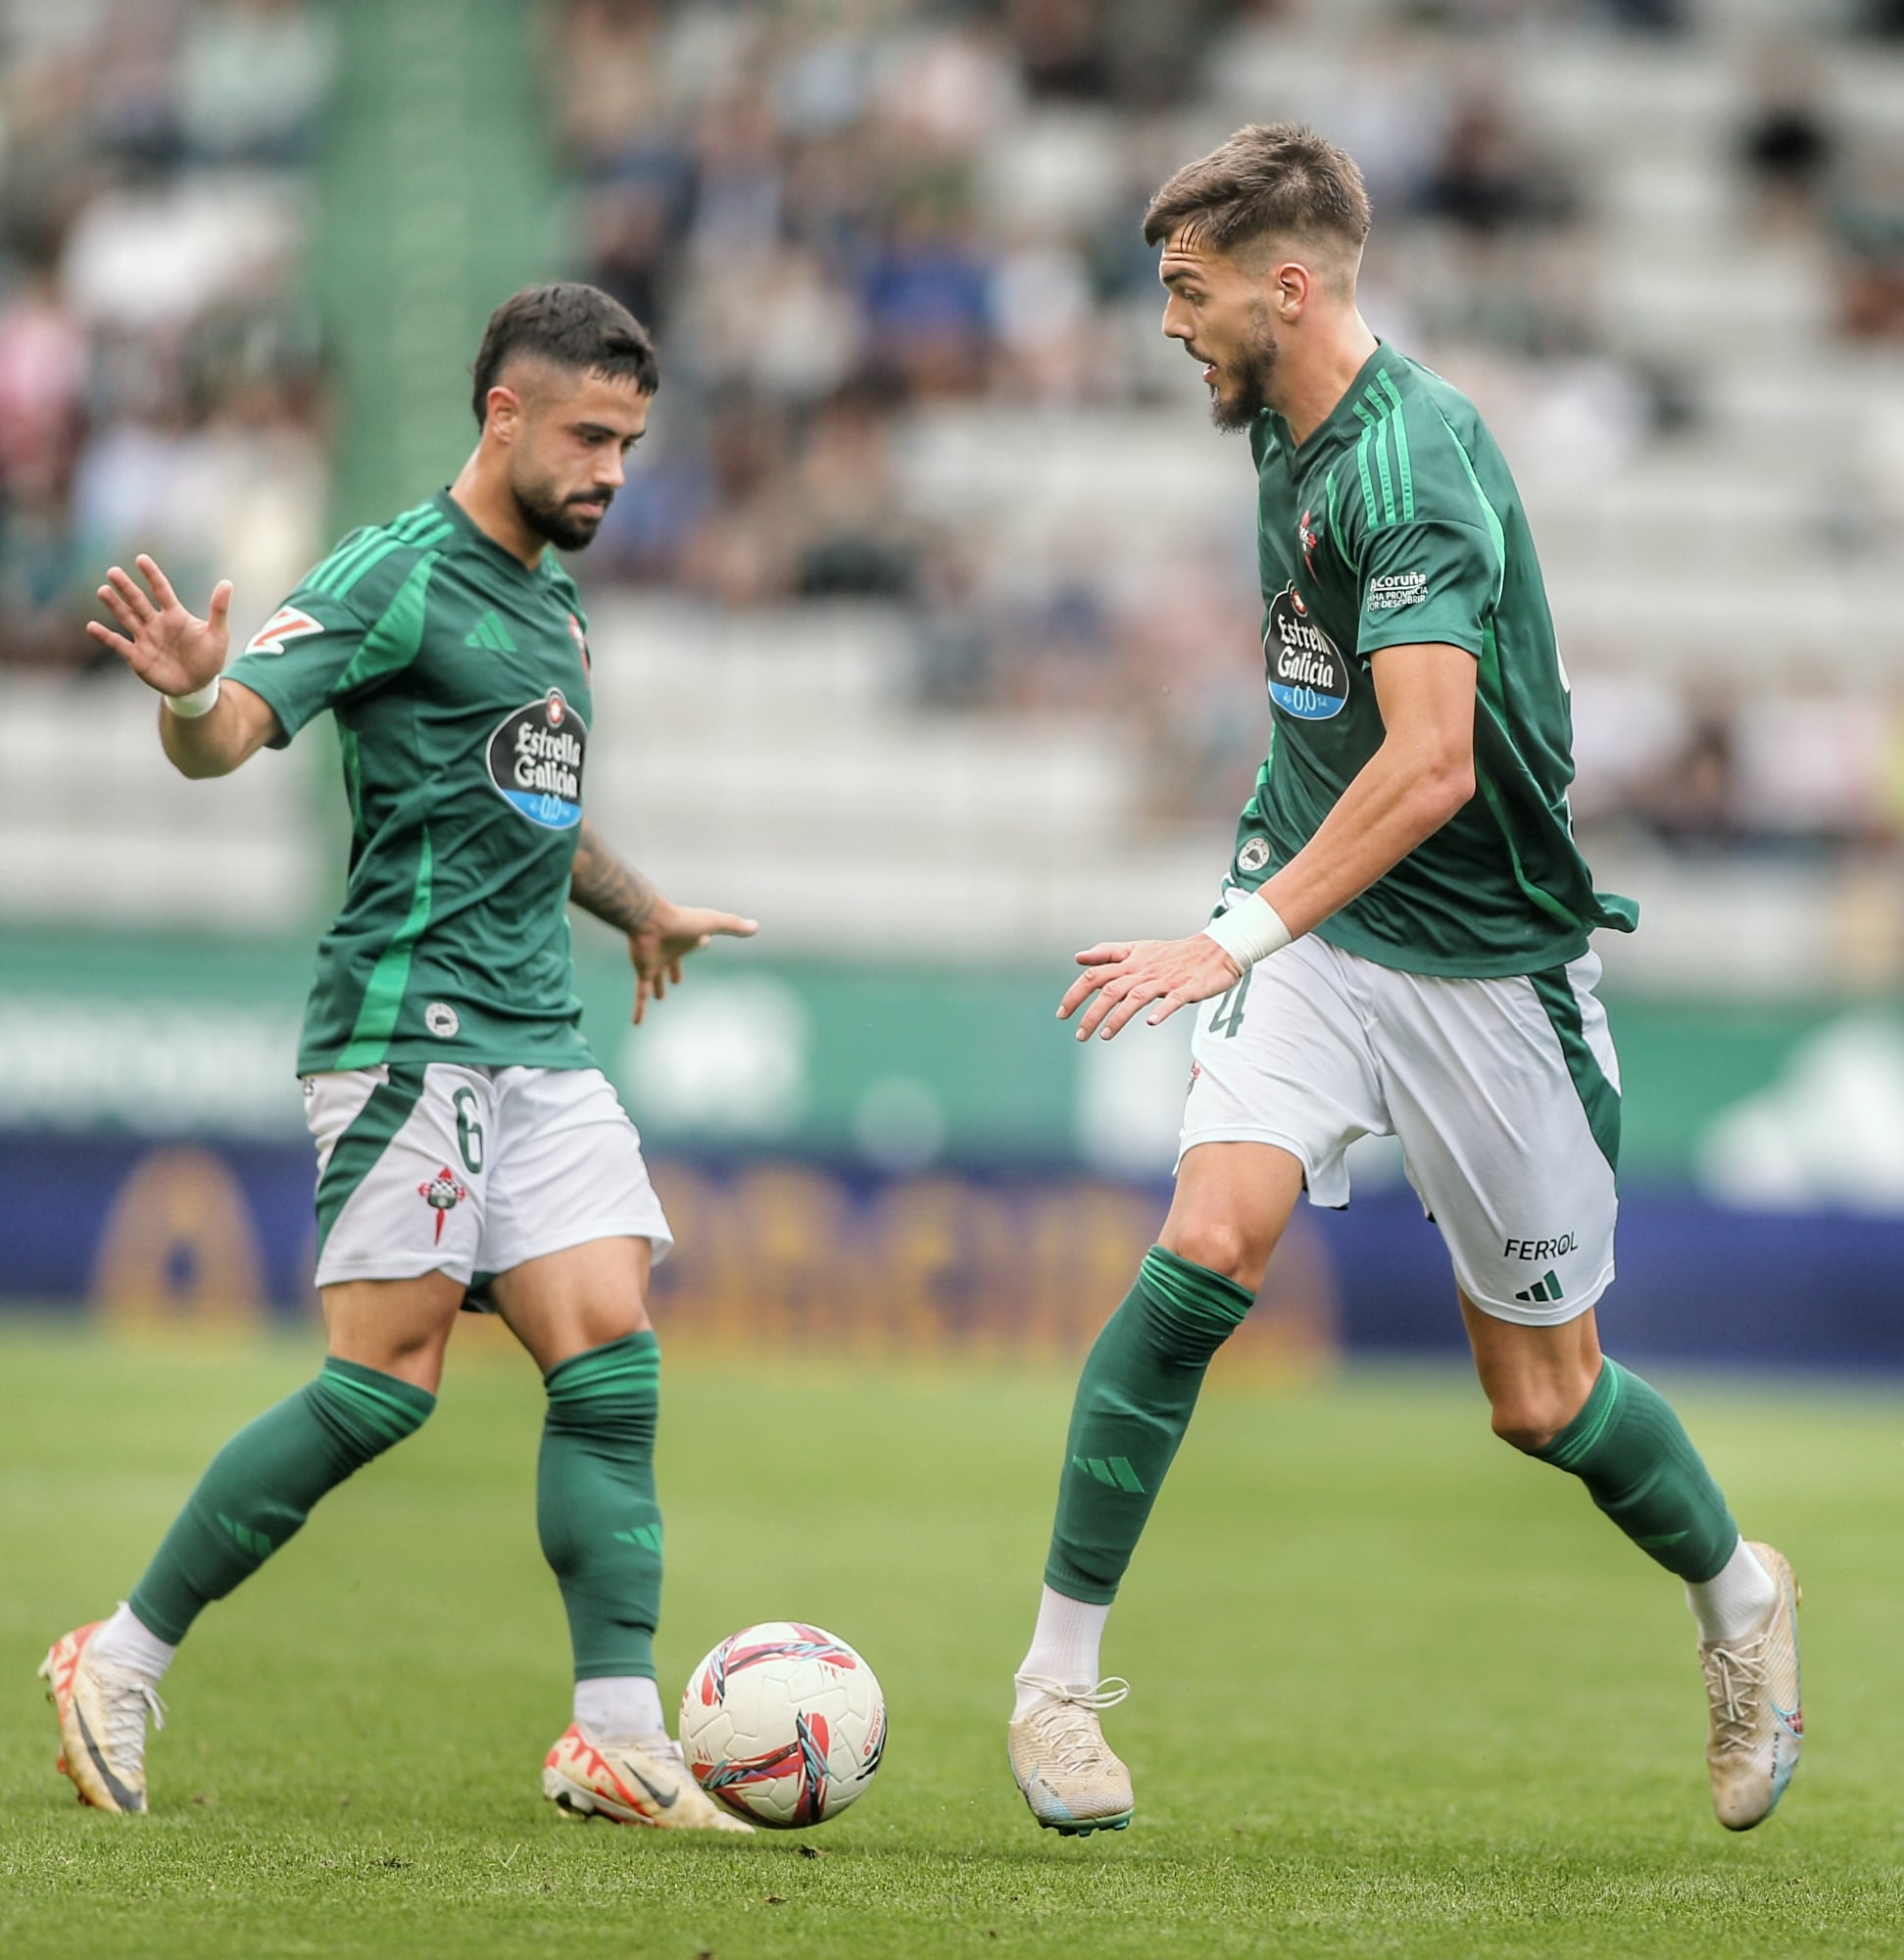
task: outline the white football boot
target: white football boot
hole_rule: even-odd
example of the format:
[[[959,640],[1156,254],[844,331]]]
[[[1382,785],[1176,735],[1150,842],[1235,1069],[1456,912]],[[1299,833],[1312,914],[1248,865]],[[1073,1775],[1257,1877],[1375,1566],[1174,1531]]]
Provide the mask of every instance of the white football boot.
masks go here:
[[[91,1656],[87,1648],[102,1621],[77,1628],[54,1642],[36,1673],[47,1682],[60,1727],[62,1751],[55,1766],[75,1785],[82,1802],[105,1811],[141,1814],[147,1807],[144,1756],[147,1718],[164,1727],[163,1706],[151,1682],[138,1672]]]
[[[723,1808],[704,1792],[686,1766],[678,1745],[663,1733],[624,1743],[602,1740],[573,1723],[549,1750],[543,1773],[543,1793],[568,1817],[582,1822],[595,1815],[615,1823],[675,1830],[700,1830],[751,1834],[755,1828]]]
[[[1130,1684],[1119,1678],[1106,1679],[1093,1690],[1041,1676],[1018,1675],[1016,1684],[1040,1691],[1026,1715],[1008,1726],[1008,1753],[1014,1777],[1038,1824],[1066,1836],[1088,1837],[1094,1830],[1125,1830],[1135,1810],[1131,1774],[1102,1739],[1098,1715],[1126,1698]]]
[[[1797,1766],[1803,1736],[1795,1612],[1801,1593],[1786,1558],[1766,1544],[1747,1544],[1776,1583],[1777,1598],[1757,1631],[1747,1639],[1705,1642],[1699,1647],[1709,1705],[1708,1762],[1715,1810],[1721,1824],[1733,1831],[1750,1830],[1772,1813]]]

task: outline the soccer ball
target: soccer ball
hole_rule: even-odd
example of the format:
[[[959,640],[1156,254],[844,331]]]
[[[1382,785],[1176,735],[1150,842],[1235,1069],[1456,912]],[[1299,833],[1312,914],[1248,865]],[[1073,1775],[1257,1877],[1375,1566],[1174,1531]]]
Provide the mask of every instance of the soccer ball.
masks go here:
[[[802,1623],[767,1622],[743,1629],[715,1646],[691,1675],[682,1699],[679,1739],[689,1768],[702,1788],[737,1814],[770,1829],[802,1829],[836,1815],[863,1793],[879,1765],[886,1739],[885,1704],[876,1677],[854,1649],[820,1628]]]

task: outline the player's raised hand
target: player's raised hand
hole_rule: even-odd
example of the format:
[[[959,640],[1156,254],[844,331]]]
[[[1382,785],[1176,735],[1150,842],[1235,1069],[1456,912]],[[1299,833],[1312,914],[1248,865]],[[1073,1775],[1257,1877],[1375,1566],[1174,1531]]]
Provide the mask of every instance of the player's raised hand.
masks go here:
[[[228,612],[233,589],[229,580],[220,581],[211,595],[209,615],[202,620],[184,608],[158,564],[143,553],[134,560],[150,593],[120,566],[113,565],[97,597],[124,631],[119,632],[97,621],[86,622],[89,635],[122,658],[147,685],[164,695],[181,696],[204,686],[223,670],[228,647]]]
[[[684,958],[706,947],[713,936],[751,937],[758,931],[757,921],[710,908],[678,906],[661,900],[646,929],[628,936],[637,981],[632,1021],[641,1024],[649,1002],[663,1000],[669,987],[681,984]]]
[[[1225,993],[1242,975],[1238,962],[1206,934],[1200,933],[1181,940],[1100,943],[1076,955],[1078,963],[1086,968],[1066,991],[1057,1010],[1058,1019],[1067,1019],[1087,1003],[1091,1003],[1075,1033],[1084,1042],[1097,1033],[1108,1041],[1147,1006],[1147,1023],[1157,1026],[1181,1006]]]

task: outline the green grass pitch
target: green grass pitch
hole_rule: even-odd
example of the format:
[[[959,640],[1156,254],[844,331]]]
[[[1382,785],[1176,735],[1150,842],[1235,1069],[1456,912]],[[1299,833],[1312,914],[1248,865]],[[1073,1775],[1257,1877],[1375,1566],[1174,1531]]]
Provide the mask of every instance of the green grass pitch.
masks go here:
[[[671,1579],[660,1647],[665,1693],[717,1637],[759,1617],[810,1617],[862,1646],[888,1690],[893,1741],[878,1783],[854,1810],[818,1832],[708,1843],[562,1821],[539,1796],[540,1756],[566,1720],[565,1638],[535,1544],[531,1488],[540,1396],[530,1366],[465,1341],[426,1431],[329,1499],[299,1542],[202,1624],[166,1686],[171,1724],[151,1747],[154,1810],[142,1821],[88,1814],[51,1771],[56,1732],[31,1673],[50,1638],[120,1597],[214,1445],[314,1367],[312,1343],[118,1345],[16,1325],[0,1332],[0,1954],[37,1956],[542,1955],[570,1951],[658,1959],[952,1955],[1840,1956],[1904,1952],[1904,1795],[1897,1693],[1900,1406],[1887,1395],[1704,1385],[1679,1399],[1749,1529],[1789,1548],[1806,1588],[1808,1755],[1782,1814],[1750,1838],[1728,1838],[1706,1807],[1699,1680],[1679,1587],[1619,1541],[1569,1479],[1516,1459],[1489,1436],[1477,1392],[1456,1374],[1364,1374],[1291,1392],[1213,1382],[1113,1622],[1105,1662],[1136,1683],[1110,1733],[1135,1769],[1140,1809],[1128,1834],[1068,1842],[1034,1829],[1005,1772],[1001,1713],[1035,1594],[1070,1384],[1051,1375],[671,1359],[663,1373],[663,1470]]]

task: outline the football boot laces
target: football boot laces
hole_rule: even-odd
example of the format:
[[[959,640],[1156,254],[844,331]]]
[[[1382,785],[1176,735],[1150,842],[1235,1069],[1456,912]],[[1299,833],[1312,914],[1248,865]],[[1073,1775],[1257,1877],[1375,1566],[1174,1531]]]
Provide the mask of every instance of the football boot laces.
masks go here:
[[[1094,1769],[1106,1746],[1094,1716],[1122,1702],[1130,1692],[1130,1683],[1121,1677],[1106,1678],[1093,1690],[1079,1690],[1050,1677],[1020,1674],[1015,1681],[1052,1698],[1050,1703],[1033,1710],[1039,1740],[1050,1752],[1055,1767],[1063,1773],[1078,1774]]]
[[[1714,1743],[1721,1752],[1753,1746],[1758,1698],[1766,1688],[1767,1637],[1763,1635],[1752,1642],[1732,1646],[1716,1642],[1701,1652],[1715,1733]]]

